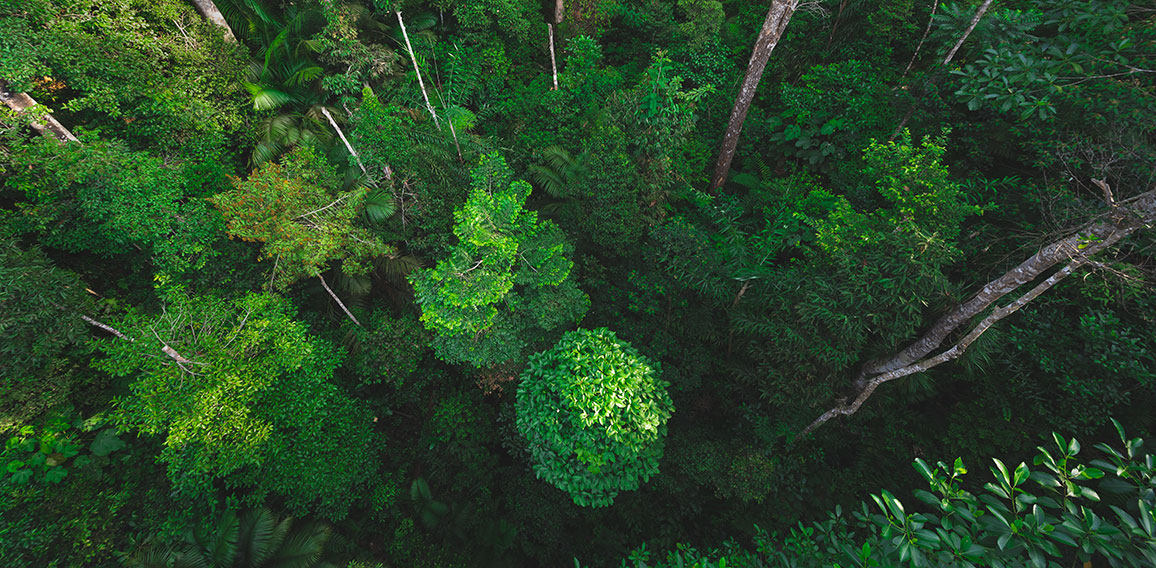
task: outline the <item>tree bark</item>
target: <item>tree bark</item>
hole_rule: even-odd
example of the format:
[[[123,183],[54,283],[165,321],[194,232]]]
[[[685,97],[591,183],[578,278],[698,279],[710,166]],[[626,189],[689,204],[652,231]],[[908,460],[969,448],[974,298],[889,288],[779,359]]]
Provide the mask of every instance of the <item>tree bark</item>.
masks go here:
[[[197,10],[207,19],[212,23],[225,29],[225,40],[236,42],[236,38],[230,26],[222,14],[215,5],[214,0],[192,0]]]
[[[553,24],[548,24],[549,38],[549,48],[553,79],[553,90],[559,89],[558,82],[557,68],[556,63],[555,54],[554,33]]]
[[[976,26],[991,4],[993,0],[984,0],[971,22],[955,45],[947,55],[943,63],[945,65],[950,63],[964,42]]]
[[[321,106],[321,111],[338,135],[340,139],[350,153],[355,159],[360,169],[368,176],[368,173],[358,154],[349,142],[329,111],[323,106]]]
[[[564,0],[556,0],[555,3],[553,18],[553,24],[561,24],[564,18],[565,11],[564,4]]]
[[[161,351],[167,356],[175,361],[182,370],[189,372],[182,364],[203,364],[186,358],[158,337],[157,338],[162,344]],[[135,340],[116,329],[104,323],[82,314],[80,318],[87,323],[111,333],[120,339],[135,343]]]
[[[402,18],[400,11],[394,13],[396,13],[407,48],[410,57],[413,64],[419,85],[428,111],[432,116],[436,126],[440,129],[440,123],[435,111],[430,102],[419,67]]]
[[[927,25],[923,34],[912,56],[901,77],[901,78],[905,78],[915,62],[924,43],[929,33],[938,5],[938,0],[934,0]]]
[[[759,82],[771,55],[799,3],[798,0],[772,0],[771,6],[755,44],[742,85],[736,99],[720,149],[714,173],[708,190],[713,192],[723,185],[727,179],[745,117],[754,98]]]
[[[345,314],[349,317],[352,322],[361,327],[360,323],[357,319],[346,306],[333,291],[326,282],[322,275],[319,274],[318,277],[323,287],[326,291],[339,306]]]
[[[996,322],[1014,312],[1084,264],[1091,262],[1090,257],[1115,245],[1134,232],[1156,221],[1156,190],[1152,190],[1114,205],[1109,213],[1084,228],[1045,246],[1025,261],[987,284],[971,298],[941,317],[918,339],[894,355],[865,363],[854,383],[856,393],[849,404],[845,401],[824,413],[800,434],[804,436],[832,418],[854,414],[880,384],[923,371],[947,361],[957,358],[984,332]],[[929,356],[956,330],[1009,294],[1040,277],[1047,271],[1064,262],[1065,266],[1023,295],[1006,306],[996,309],[953,346],[937,355]]]
[[[8,90],[7,84],[0,82],[0,99],[7,106],[18,113],[23,113],[37,105],[36,101],[26,93],[15,93]],[[78,139],[49,113],[45,113],[44,124],[33,122],[32,127],[42,134],[49,134],[63,142],[78,142]]]

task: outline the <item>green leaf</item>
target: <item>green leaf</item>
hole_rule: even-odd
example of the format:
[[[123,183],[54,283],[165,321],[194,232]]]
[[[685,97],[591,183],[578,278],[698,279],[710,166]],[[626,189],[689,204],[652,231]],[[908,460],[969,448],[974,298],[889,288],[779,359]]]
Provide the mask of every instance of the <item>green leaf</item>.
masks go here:
[[[23,469],[18,471],[12,475],[11,480],[14,484],[21,485],[27,484],[31,480],[33,473],[32,469]]]
[[[95,438],[90,447],[94,456],[106,456],[113,452],[123,449],[127,445],[121,440],[120,440],[115,429],[107,428],[100,431]]]
[[[67,475],[67,470],[63,467],[50,467],[45,474],[45,480],[50,483],[57,484],[61,482]]]

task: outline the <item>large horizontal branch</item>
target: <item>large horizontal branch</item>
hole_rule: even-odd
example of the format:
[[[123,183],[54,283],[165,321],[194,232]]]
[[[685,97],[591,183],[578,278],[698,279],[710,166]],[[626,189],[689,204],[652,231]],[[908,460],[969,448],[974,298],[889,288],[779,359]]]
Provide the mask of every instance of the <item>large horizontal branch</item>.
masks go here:
[[[18,93],[9,91],[7,84],[0,82],[0,100],[7,106],[18,113],[23,113],[37,106],[37,102],[25,92]],[[33,122],[32,127],[42,134],[50,134],[61,141],[77,142],[78,140],[73,134],[49,113],[45,113],[43,119],[45,123]]]
[[[881,384],[905,376],[921,372],[961,356],[975,340],[995,323],[1014,312],[1070,274],[1080,266],[1089,262],[1090,257],[1115,245],[1132,233],[1151,224],[1156,218],[1156,189],[1119,203],[1111,203],[1112,211],[1084,228],[1045,246],[1024,262],[985,285],[978,293],[937,320],[922,336],[895,355],[866,363],[854,383],[856,393],[849,403],[844,401],[824,413],[800,434],[805,435],[835,417],[854,414]],[[1037,280],[1048,271],[1063,262],[1067,264],[1020,297],[1002,308],[995,309],[954,345],[935,356],[930,355],[961,327],[1005,297],[1024,285]]]
[[[826,422],[840,415],[850,415],[856,412],[878,387],[884,383],[910,375],[926,371],[943,363],[959,358],[975,340],[997,322],[1015,312],[1063,279],[1068,276],[1086,262],[1082,259],[1076,259],[1006,306],[996,309],[968,332],[961,340],[948,349],[937,355],[885,373],[872,377],[850,404],[843,403],[827,411],[801,432],[800,436],[805,436]]]
[[[1112,214],[1118,218],[1101,221],[1045,246],[1034,255],[986,285],[973,297],[944,315],[917,340],[893,356],[869,362],[862,369],[857,383],[861,384],[869,376],[888,372],[908,365],[926,356],[941,345],[944,340],[959,327],[990,307],[993,303],[1025,284],[1033,281],[1058,264],[1079,257],[1089,257],[1114,245],[1156,217],[1156,191],[1150,191],[1130,201],[1131,207],[1123,210],[1115,209]]]

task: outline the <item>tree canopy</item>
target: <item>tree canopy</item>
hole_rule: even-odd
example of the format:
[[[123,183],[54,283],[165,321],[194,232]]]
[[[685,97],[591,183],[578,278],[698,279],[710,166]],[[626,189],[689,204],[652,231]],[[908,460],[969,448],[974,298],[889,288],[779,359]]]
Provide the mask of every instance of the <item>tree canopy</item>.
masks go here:
[[[1156,10],[1139,0],[396,0],[0,0],[0,566],[479,566],[1152,566],[1152,440],[1156,384]]]

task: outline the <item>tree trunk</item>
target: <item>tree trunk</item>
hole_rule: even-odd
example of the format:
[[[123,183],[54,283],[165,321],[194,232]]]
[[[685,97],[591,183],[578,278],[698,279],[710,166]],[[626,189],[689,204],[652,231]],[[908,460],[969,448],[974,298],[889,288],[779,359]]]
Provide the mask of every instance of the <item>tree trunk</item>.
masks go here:
[[[934,0],[927,25],[923,34],[912,56],[901,77],[902,78],[906,77],[906,76],[915,62],[924,43],[929,33],[938,5],[938,0]]]
[[[215,5],[214,0],[191,0],[196,8],[202,15],[212,23],[225,29],[225,40],[236,42],[236,38],[228,23],[222,14]]]
[[[440,122],[430,102],[419,67],[402,18],[400,11],[394,12],[396,13],[407,48],[410,57],[413,64],[419,85],[428,111],[432,116],[436,126],[440,129]]]
[[[9,91],[6,83],[0,82],[0,99],[7,106],[18,113],[23,113],[37,105],[36,101],[26,93],[16,93]],[[62,142],[75,142],[79,140],[49,113],[45,113],[44,124],[33,122],[32,127],[42,134],[50,134]]]
[[[361,327],[360,323],[357,319],[329,286],[322,275],[318,274],[318,277],[324,289],[339,306],[352,322]]]
[[[553,24],[561,24],[564,18],[565,11],[564,4],[564,0],[556,0],[555,2]]]
[[[1132,233],[1156,221],[1156,189],[1120,203],[1108,203],[1114,207],[1103,219],[1046,246],[1016,267],[988,283],[970,299],[944,315],[913,343],[892,356],[865,363],[854,383],[856,392],[850,403],[842,402],[822,415],[800,434],[805,435],[832,418],[853,414],[882,383],[923,371],[962,355],[972,342],[999,320],[1014,312],[1083,265],[1091,262],[1090,257],[1113,246]],[[1068,263],[1031,290],[1002,308],[997,308],[954,345],[938,355],[930,356],[952,333],[1009,294],[1035,280],[1057,265]]]
[[[709,189],[712,193],[723,185],[727,179],[745,117],[753,100],[760,80],[769,58],[784,32],[789,21],[798,4],[798,0],[772,0],[771,6],[755,44],[742,85],[736,99],[720,149],[716,166]]]
[[[955,45],[947,55],[943,63],[944,65],[948,65],[952,60],[964,42],[977,25],[980,20],[987,10],[993,0],[984,0],[971,22]]]
[[[560,87],[558,86],[557,69],[555,56],[554,33],[553,24],[548,24],[549,38],[549,47],[552,70],[553,78],[553,90],[557,90]]]

